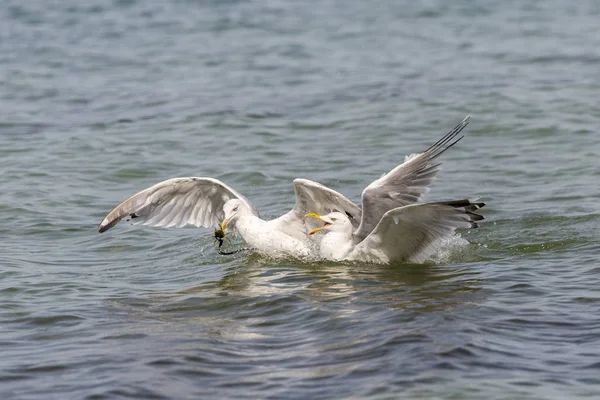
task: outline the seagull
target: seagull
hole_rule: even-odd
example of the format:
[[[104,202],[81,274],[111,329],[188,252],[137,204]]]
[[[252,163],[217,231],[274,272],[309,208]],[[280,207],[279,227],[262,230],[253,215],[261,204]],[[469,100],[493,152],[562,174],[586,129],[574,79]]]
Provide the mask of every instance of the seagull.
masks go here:
[[[113,208],[100,223],[98,229],[101,233],[110,229],[124,218],[135,224],[163,227],[182,227],[188,225],[206,228],[220,224],[223,229],[229,228],[238,234],[250,247],[258,252],[273,256],[291,256],[304,257],[315,255],[314,241],[309,240],[308,234],[312,229],[305,216],[309,212],[325,215],[335,212],[342,214],[348,219],[357,237],[366,238],[385,213],[395,208],[417,203],[427,192],[439,169],[440,163],[433,161],[465,136],[456,137],[469,124],[469,115],[451,131],[423,152],[407,156],[404,162],[366,188],[362,197],[363,207],[369,210],[368,218],[363,218],[361,208],[342,194],[314,181],[298,178],[293,181],[296,203],[291,211],[275,219],[267,221],[261,219],[256,207],[244,196],[218,179],[206,177],[189,177],[173,178],[156,184],[133,195]],[[379,188],[375,191],[368,190],[375,184]]]
[[[339,210],[354,219],[360,218],[361,211],[358,206],[341,194],[319,183],[306,179],[297,178],[293,182],[296,198],[296,204],[292,210],[278,218],[268,221],[262,220],[255,206],[244,196],[218,179],[206,177],[182,177],[167,180],[154,185],[135,194],[119,204],[107,214],[98,227],[100,233],[107,231],[124,218],[128,218],[132,223],[157,227],[182,227],[188,225],[206,228],[219,225],[223,228],[237,232],[250,247],[258,251],[275,256],[289,255],[296,256],[307,256],[311,250],[311,243],[307,238],[307,234],[311,228],[307,225],[304,216],[313,206],[327,213]]]
[[[447,135],[421,153],[412,154],[406,157],[404,162],[366,187],[361,196],[362,209],[360,225],[356,228],[347,216],[336,211],[323,216],[315,212],[308,213],[305,217],[312,217],[324,223],[322,227],[309,232],[309,237],[320,231],[326,232],[319,245],[319,256],[324,259],[336,261],[349,260],[357,260],[383,263],[408,261],[418,263],[426,261],[435,251],[442,239],[451,236],[457,228],[475,228],[484,217],[473,212],[486,205],[476,198],[453,201],[430,203],[422,203],[422,199],[429,190],[429,185],[433,182],[442,162],[433,161],[465,136],[454,138],[470,120],[469,115]]]
[[[322,221],[325,225],[310,232],[309,236],[321,231],[327,232],[320,242],[319,249],[320,258],[333,261],[360,261],[380,263],[405,262],[423,263],[436,251],[443,239],[452,235],[457,228],[478,228],[477,222],[485,218],[473,212],[478,209],[484,207],[485,203],[475,201],[478,199],[466,199],[456,201],[413,204],[393,209],[385,213],[374,229],[362,241],[354,230],[347,216],[337,211],[324,216],[309,212],[307,216]],[[363,219],[368,217],[369,210],[365,208],[363,212]]]

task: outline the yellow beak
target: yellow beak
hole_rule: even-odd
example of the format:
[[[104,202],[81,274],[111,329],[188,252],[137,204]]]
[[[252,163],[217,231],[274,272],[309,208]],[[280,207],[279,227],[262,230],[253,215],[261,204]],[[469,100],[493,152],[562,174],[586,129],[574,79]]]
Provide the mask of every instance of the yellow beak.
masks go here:
[[[308,235],[311,236],[315,234],[316,233],[321,232],[319,231],[323,230],[324,226],[323,227],[317,228],[309,232]]]
[[[320,215],[319,215],[315,213],[308,213],[304,216],[307,217],[311,217],[321,221],[323,221],[323,220]]]
[[[226,229],[229,222],[230,222],[230,218],[225,218],[227,219],[224,219],[222,223],[220,225],[221,230],[225,231],[225,229]]]
[[[317,228],[309,232],[308,235],[311,236],[320,231],[323,230],[324,227],[328,225],[327,224],[321,217],[321,216],[315,213],[309,213],[304,216],[309,217],[311,217],[323,222],[325,222],[325,225],[319,228]]]

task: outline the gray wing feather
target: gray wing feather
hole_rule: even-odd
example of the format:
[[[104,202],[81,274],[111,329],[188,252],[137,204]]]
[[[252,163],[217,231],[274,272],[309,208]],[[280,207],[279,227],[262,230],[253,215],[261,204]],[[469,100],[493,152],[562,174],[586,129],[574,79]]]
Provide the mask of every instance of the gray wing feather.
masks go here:
[[[298,179],[293,180],[296,197],[296,204],[293,210],[297,217],[303,219],[305,218],[305,214],[311,212],[323,215],[336,211],[344,213],[349,217],[352,222],[354,227],[358,227],[361,217],[361,210],[359,206],[340,193],[321,184],[307,179]]]
[[[363,214],[360,225],[353,234],[353,243],[360,243],[373,230],[385,213],[392,209],[405,206],[419,202],[428,191],[428,187],[434,181],[439,169],[441,162],[436,163],[433,161],[465,136],[457,137],[470,121],[470,116],[468,116],[447,134],[423,152],[407,156],[404,162],[380,178],[376,180],[364,189],[361,198]]]
[[[360,208],[350,200],[341,194],[319,183],[305,179],[296,179],[293,181],[296,198],[296,203],[294,208],[287,213],[275,219],[266,222],[272,229],[277,230],[293,237],[299,240],[308,240],[307,233],[316,227],[316,223],[312,219],[308,219],[304,216],[310,212],[321,214],[327,214],[333,211],[338,211],[346,214],[353,222],[356,229],[360,220],[361,212]],[[311,223],[315,224],[311,227]]]
[[[371,254],[380,259],[387,258],[389,262],[400,261],[424,262],[431,256],[440,240],[449,236],[458,228],[474,228],[478,226],[477,221],[484,220],[483,216],[472,212],[486,205],[482,203],[474,203],[470,200],[461,200],[461,201],[441,203],[414,204],[394,209],[387,212],[373,231],[369,234],[365,240],[356,246],[354,251],[367,255]]]
[[[171,179],[161,182],[130,197],[115,207],[102,221],[99,225],[99,232],[103,232],[111,228],[125,217],[130,217],[132,222],[150,226],[169,227],[181,227],[188,225],[207,227],[214,226],[224,219],[223,206],[228,200],[237,198],[242,201],[258,216],[256,208],[241,194],[217,179],[200,177],[184,177]]]

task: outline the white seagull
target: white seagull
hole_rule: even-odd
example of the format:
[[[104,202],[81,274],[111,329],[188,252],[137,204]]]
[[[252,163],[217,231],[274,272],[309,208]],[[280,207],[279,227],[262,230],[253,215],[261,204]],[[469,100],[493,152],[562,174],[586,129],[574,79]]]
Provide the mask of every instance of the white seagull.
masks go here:
[[[320,242],[319,251],[321,259],[336,261],[360,261],[380,263],[405,262],[421,263],[426,261],[439,247],[443,239],[452,235],[457,228],[477,228],[477,221],[481,221],[485,217],[472,212],[486,205],[474,199],[465,199],[456,201],[413,204],[393,209],[385,213],[373,231],[369,233],[365,239],[361,240],[347,216],[337,211],[324,216],[312,212],[306,215],[324,222],[323,226],[308,233],[310,236],[322,230],[327,232]],[[369,209],[364,208],[363,219],[368,218]]]
[[[415,203],[421,200],[438,171],[440,163],[433,163],[443,152],[461,140],[463,136],[456,138],[469,122],[469,115],[451,131],[424,152],[406,157],[405,162],[369,186],[363,193],[363,207],[370,210],[367,218],[362,218],[361,208],[343,195],[319,183],[305,179],[297,179],[293,181],[296,198],[295,207],[287,213],[270,221],[260,219],[258,211],[247,198],[217,179],[204,177],[186,177],[169,179],[141,191],[116,206],[99,224],[99,232],[105,232],[125,217],[137,224],[165,227],[182,227],[186,225],[201,227],[222,226],[238,233],[245,242],[256,251],[274,256],[288,256],[309,257],[315,254],[312,241],[307,238],[312,227],[307,222],[305,216],[309,211],[323,215],[338,211],[346,217],[355,231],[356,237],[365,238],[374,228],[385,213],[395,208]],[[365,192],[377,182],[381,189],[375,196],[365,196]]]
[[[452,235],[457,228],[476,228],[483,217],[473,212],[486,205],[476,198],[445,202],[423,203],[421,201],[439,170],[440,163],[435,164],[431,162],[464,137],[454,139],[453,132],[462,130],[460,123],[454,130],[423,152],[406,156],[405,162],[373,182],[363,190],[361,198],[362,206],[361,221],[357,228],[344,213],[334,212],[323,216],[313,212],[305,215],[324,222],[323,226],[309,232],[309,236],[321,231],[327,232],[320,241],[319,250],[320,258],[334,261],[351,260],[386,263],[407,261],[421,263],[427,260],[437,249],[442,240]],[[461,123],[466,124],[469,120],[469,116]]]
[[[268,221],[262,220],[256,208],[247,198],[219,180],[206,177],[182,177],[163,181],[132,196],[115,207],[99,224],[99,232],[104,232],[111,228],[124,218],[128,218],[132,223],[160,227],[182,227],[188,225],[200,227],[222,226],[238,233],[249,246],[257,251],[275,256],[283,256],[287,255],[308,257],[311,253],[311,244],[307,235],[311,227],[306,224],[305,215],[313,206],[327,213],[334,211],[341,211],[355,218],[360,218],[360,208],[341,194],[318,183],[305,179],[297,179],[293,181],[296,197],[296,205],[292,210],[278,218]]]

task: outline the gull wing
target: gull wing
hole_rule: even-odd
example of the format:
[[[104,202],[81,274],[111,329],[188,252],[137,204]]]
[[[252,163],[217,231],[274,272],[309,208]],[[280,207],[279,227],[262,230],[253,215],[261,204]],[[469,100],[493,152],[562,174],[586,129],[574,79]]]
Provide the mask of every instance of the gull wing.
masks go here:
[[[390,262],[399,261],[409,261],[419,263],[426,261],[436,249],[436,245],[440,239],[450,236],[458,228],[474,228],[478,226],[477,221],[482,221],[484,217],[473,212],[486,204],[482,203],[475,203],[473,198],[457,201],[434,203],[414,204],[394,209],[387,212],[373,231],[360,243],[356,246],[353,252],[367,258],[373,258],[386,260]]]
[[[357,228],[361,217],[361,210],[356,204],[341,194],[319,183],[305,179],[297,179],[293,180],[296,197],[296,203],[294,208],[287,213],[273,220],[267,222],[272,228],[278,230],[299,240],[308,240],[308,232],[317,226],[311,226],[305,215],[310,212],[324,215],[334,211],[338,211],[346,214],[353,222],[354,228]]]
[[[428,191],[428,187],[434,180],[440,168],[441,162],[436,163],[433,161],[465,136],[457,137],[470,121],[470,116],[468,116],[447,134],[423,152],[410,155],[405,157],[405,161],[380,178],[376,180],[364,189],[361,198],[363,212],[360,225],[353,235],[353,243],[360,243],[373,230],[385,213],[392,209],[405,206],[419,202]]]
[[[189,224],[200,227],[208,227],[216,225],[224,219],[223,205],[229,200],[237,198],[242,201],[258,216],[257,210],[247,199],[236,191],[217,179],[201,177],[181,177],[167,180],[141,191],[127,199],[115,207],[102,221],[99,225],[99,232],[103,232],[111,228],[125,217],[130,217],[132,222],[150,226],[169,227],[182,227]]]
[[[302,179],[298,178],[293,181],[296,198],[296,204],[293,210],[294,214],[299,218],[304,219],[306,214],[311,212],[323,215],[336,211],[346,214],[352,222],[354,227],[358,227],[361,217],[361,211],[360,207],[343,195],[319,183],[306,179]]]

